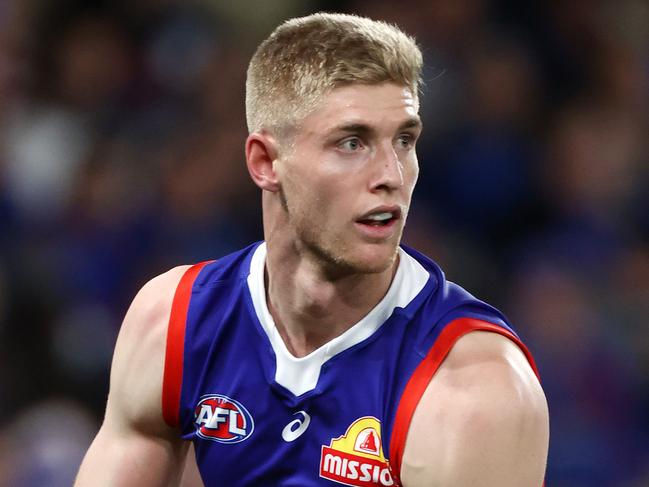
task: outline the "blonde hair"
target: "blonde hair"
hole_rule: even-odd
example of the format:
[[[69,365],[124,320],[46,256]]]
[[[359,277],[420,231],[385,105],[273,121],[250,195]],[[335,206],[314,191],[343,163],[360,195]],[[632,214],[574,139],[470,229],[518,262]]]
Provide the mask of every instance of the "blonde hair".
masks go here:
[[[409,88],[416,97],[421,82],[422,54],[415,41],[396,27],[386,23],[352,15],[319,13],[305,17],[290,19],[279,26],[258,47],[248,67],[246,85],[246,115],[249,132],[266,129],[279,135],[296,124],[313,110],[322,96],[334,88],[354,83],[369,84],[392,82]]]

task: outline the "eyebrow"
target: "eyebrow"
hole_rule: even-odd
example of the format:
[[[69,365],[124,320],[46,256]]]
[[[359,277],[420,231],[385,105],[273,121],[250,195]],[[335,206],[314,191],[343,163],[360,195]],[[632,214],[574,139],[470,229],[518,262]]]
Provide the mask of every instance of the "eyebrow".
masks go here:
[[[417,128],[421,130],[423,128],[423,124],[420,118],[418,117],[414,117],[409,119],[400,126],[400,130],[413,128]]]
[[[355,133],[366,135],[373,135],[376,131],[372,126],[362,123],[355,123],[344,123],[331,129],[330,133],[342,132]],[[398,130],[401,130],[415,128],[421,129],[423,126],[421,119],[418,117],[411,117],[400,125]]]

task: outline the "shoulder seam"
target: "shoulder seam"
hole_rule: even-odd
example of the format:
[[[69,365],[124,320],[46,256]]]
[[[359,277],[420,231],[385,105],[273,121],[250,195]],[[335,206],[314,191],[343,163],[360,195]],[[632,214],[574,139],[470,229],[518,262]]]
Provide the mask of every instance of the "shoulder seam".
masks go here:
[[[458,339],[471,331],[488,331],[500,334],[510,339],[520,347],[538,378],[538,371],[533,358],[529,351],[516,335],[502,326],[478,319],[463,317],[454,320],[447,324],[427,354],[417,367],[409,379],[400,397],[395,416],[389,446],[389,456],[394,476],[399,480],[402,459],[410,423],[415,410],[430,381]]]
[[[187,269],[181,278],[176,288],[172,304],[167,331],[161,401],[162,399],[162,413],[165,423],[171,427],[175,427],[179,425],[180,400],[183,374],[185,333],[186,321],[194,283],[201,270],[212,261],[206,261],[194,265]]]

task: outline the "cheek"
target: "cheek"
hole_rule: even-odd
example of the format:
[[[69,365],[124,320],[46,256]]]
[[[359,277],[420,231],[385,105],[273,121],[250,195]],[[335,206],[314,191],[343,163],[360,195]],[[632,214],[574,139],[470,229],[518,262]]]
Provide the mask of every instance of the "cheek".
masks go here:
[[[411,160],[407,161],[404,167],[404,180],[405,186],[411,194],[418,179],[419,171],[419,166],[416,156]]]
[[[415,164],[415,167],[413,171],[413,176],[412,182],[413,188],[417,182],[419,174],[419,168],[418,164]]]
[[[313,173],[295,171],[285,177],[283,183],[283,189],[289,211],[297,221],[314,221],[316,218],[322,220],[329,211],[329,207],[331,204],[329,193],[326,186],[321,179],[316,177]]]
[[[295,165],[286,167],[283,175],[281,181],[287,200],[296,202],[299,201],[303,201],[308,194],[312,183],[310,180],[309,173],[303,170],[304,168]]]

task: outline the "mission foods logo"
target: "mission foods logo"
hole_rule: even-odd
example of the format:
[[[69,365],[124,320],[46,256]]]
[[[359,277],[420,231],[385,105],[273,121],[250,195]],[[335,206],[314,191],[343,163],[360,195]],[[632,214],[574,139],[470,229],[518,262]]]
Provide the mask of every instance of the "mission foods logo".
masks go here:
[[[212,394],[203,396],[195,408],[195,422],[197,434],[201,438],[222,443],[236,443],[244,441],[252,435],[254,428],[254,422],[252,416],[242,404],[235,400],[223,395]]]
[[[321,446],[320,477],[346,485],[363,487],[368,486],[392,486],[397,485],[391,471],[388,460],[384,457],[381,440],[381,430],[380,421],[373,417],[368,416],[360,418],[350,425],[345,434],[331,441],[329,446]]]

